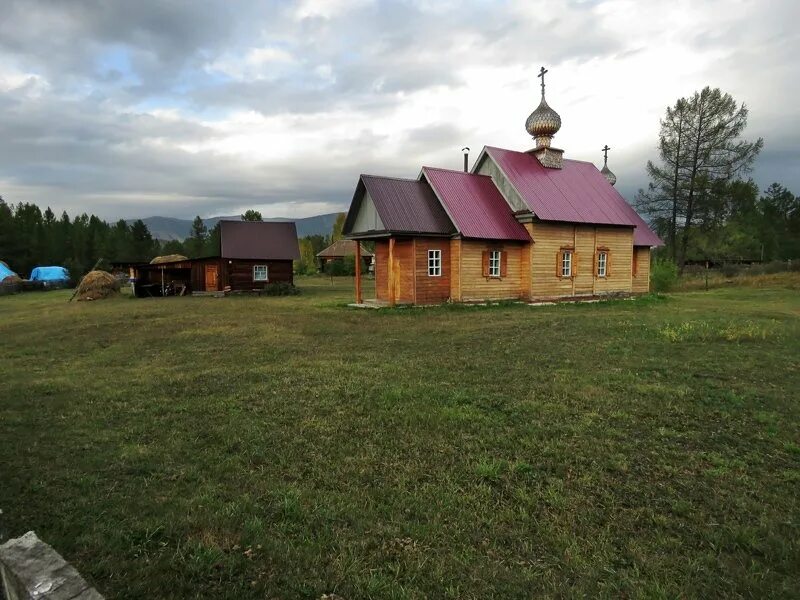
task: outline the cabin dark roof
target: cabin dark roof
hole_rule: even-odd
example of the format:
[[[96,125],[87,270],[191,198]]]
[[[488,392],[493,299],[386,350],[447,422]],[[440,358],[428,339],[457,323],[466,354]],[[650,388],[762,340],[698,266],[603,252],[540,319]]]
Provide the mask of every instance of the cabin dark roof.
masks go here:
[[[316,256],[322,258],[336,258],[355,255],[356,247],[356,241],[341,239],[335,242],[317,254]],[[360,251],[362,257],[370,257],[374,254],[362,247]]]
[[[422,173],[434,190],[460,234],[465,237],[494,240],[507,240],[530,241],[530,237],[524,226],[516,220],[511,209],[489,176],[472,174],[461,171],[423,167]]]
[[[300,258],[295,222],[260,222],[238,221],[220,221],[221,257],[229,259],[252,259],[295,260]]]
[[[494,161],[532,212],[541,220],[592,224],[634,226],[634,245],[655,246],[663,244],[636,212],[591,162],[564,159],[562,169],[544,168],[536,157],[528,153],[486,146],[485,151]]]
[[[428,184],[418,180],[365,175],[361,175],[343,229],[345,235],[361,235],[365,233],[385,233],[447,235],[455,232],[453,225]],[[379,231],[363,232],[354,232],[353,227],[362,203],[365,191],[368,193],[383,224],[383,229]]]

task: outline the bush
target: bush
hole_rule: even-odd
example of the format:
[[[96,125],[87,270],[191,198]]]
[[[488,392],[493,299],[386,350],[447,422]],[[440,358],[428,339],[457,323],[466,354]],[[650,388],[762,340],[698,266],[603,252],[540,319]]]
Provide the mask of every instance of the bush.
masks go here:
[[[300,294],[298,288],[287,282],[279,282],[275,283],[266,284],[261,292],[261,295],[272,296],[287,296]]]
[[[729,278],[734,277],[740,274],[742,270],[740,266],[732,263],[725,263],[721,268],[721,272],[724,276]]]
[[[325,264],[325,273],[331,276],[353,276],[355,273],[355,256],[347,256],[342,259],[338,259],[329,261]]]
[[[676,284],[678,277],[678,269],[675,263],[666,259],[656,259],[653,263],[651,269],[651,289],[655,292],[665,292],[670,290]]]

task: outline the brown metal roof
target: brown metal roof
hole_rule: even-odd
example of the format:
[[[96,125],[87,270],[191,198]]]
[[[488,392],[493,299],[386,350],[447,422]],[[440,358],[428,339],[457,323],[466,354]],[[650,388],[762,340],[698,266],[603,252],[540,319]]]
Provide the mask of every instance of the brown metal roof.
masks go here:
[[[259,222],[237,221],[220,221],[221,257],[231,259],[254,259],[295,260],[300,258],[295,222]]]
[[[343,230],[346,235],[358,236],[368,233],[424,234],[435,235],[450,235],[456,231],[450,220],[428,184],[425,181],[366,175],[361,175]],[[364,195],[364,191],[368,192],[384,226],[384,230],[372,232],[356,232],[352,229]]]
[[[317,254],[316,257],[327,258],[335,258],[355,255],[356,247],[356,241],[341,239],[335,242]],[[362,247],[360,251],[362,257],[370,257],[374,254]]]

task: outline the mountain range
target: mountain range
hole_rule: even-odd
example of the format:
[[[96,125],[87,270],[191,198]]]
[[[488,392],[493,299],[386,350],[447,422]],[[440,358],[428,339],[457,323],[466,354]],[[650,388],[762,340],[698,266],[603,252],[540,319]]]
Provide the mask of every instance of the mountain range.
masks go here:
[[[164,241],[171,240],[183,240],[189,236],[193,220],[168,217],[154,216],[141,219],[147,226],[153,238]],[[312,235],[330,235],[338,213],[330,213],[311,217],[294,219],[286,218],[265,218],[264,221],[282,222],[289,221],[295,221],[297,228],[298,237],[304,237]],[[240,215],[234,216],[220,216],[204,219],[205,226],[210,230],[221,220],[240,220]],[[127,220],[128,225],[135,220]]]

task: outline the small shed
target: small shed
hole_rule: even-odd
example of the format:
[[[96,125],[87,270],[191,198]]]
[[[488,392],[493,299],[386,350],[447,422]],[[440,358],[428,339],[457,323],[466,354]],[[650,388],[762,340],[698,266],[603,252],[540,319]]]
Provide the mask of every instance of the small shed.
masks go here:
[[[249,291],[262,289],[268,284],[281,282],[293,284],[293,273],[292,262],[300,257],[295,222],[264,222],[220,221],[220,249],[218,254],[204,257],[166,262],[131,265],[137,290],[144,295],[160,295],[165,292],[170,293],[233,291]]]
[[[316,255],[319,262],[320,269],[324,270],[326,264],[333,261],[340,261],[347,257],[356,255],[356,244],[355,240],[341,239],[334,242]],[[362,247],[360,253],[363,265],[368,267],[371,271],[374,261],[374,254]]]

